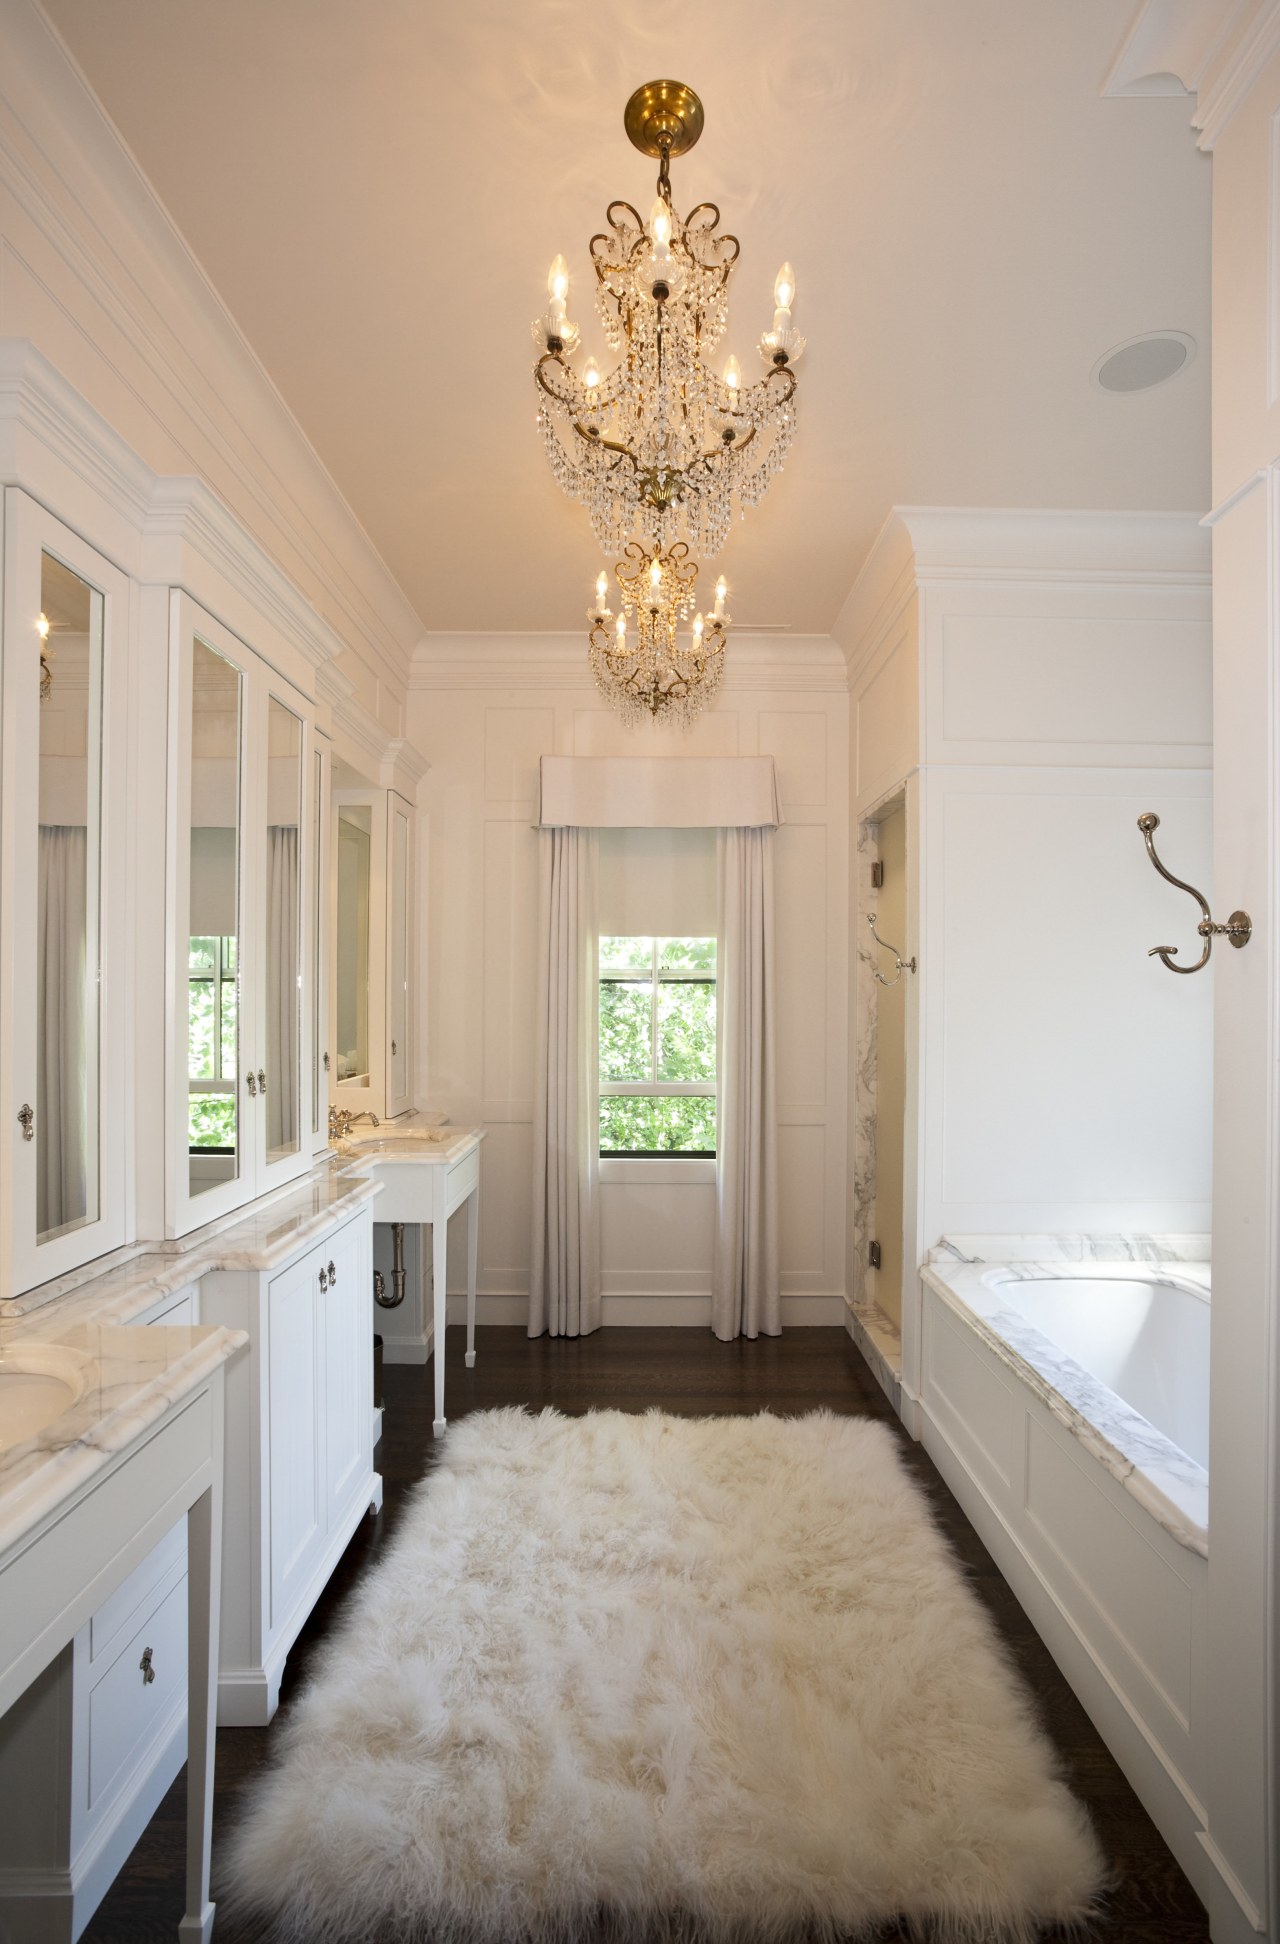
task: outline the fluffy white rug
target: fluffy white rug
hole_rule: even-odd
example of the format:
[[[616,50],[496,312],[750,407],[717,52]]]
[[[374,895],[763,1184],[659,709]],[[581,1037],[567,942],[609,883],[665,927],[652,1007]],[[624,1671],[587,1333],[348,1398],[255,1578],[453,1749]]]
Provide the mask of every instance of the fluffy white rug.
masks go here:
[[[1084,1814],[1066,1790],[988,1621],[962,1579],[883,1426],[831,1416],[694,1420],[600,1412],[577,1420],[510,1409],[475,1415],[450,1428],[444,1453],[283,1732],[283,1755],[252,1804],[226,1869],[235,1899],[309,1944],[388,1935],[491,1943],[588,1937],[742,1940],[861,1935],[898,1916],[928,1938],[1033,1938],[1039,1923],[1085,1917],[1101,1880],[1101,1856]]]

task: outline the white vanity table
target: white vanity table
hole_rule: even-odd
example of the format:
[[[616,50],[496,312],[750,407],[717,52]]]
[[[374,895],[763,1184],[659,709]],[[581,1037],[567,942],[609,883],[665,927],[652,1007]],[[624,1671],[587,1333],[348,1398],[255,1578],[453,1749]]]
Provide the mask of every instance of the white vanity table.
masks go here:
[[[445,1431],[444,1391],[448,1220],[457,1208],[467,1205],[467,1368],[474,1367],[478,1253],[480,1147],[485,1132],[476,1129],[363,1127],[341,1143],[341,1150],[355,1160],[382,1188],[375,1215],[378,1223],[430,1225],[432,1236],[433,1334],[435,1415],[432,1429],[437,1437]]]
[[[187,1907],[178,1935],[208,1941],[213,1927],[209,1874],[219,1610],[225,1365],[245,1348],[238,1332],[198,1327],[137,1330],[117,1325],[59,1327],[49,1319],[42,1324],[9,1323],[0,1336],[0,1369],[42,1369],[65,1378],[67,1405],[35,1430],[21,1400],[8,1421],[27,1435],[0,1452],[0,1715],[16,1705],[32,1684],[185,1514],[187,1533],[187,1711],[189,1739]],[[54,1885],[33,1880],[25,1908],[32,1920]],[[4,1437],[5,1407],[0,1400],[0,1438]],[[75,1923],[74,1909],[59,1916]]]

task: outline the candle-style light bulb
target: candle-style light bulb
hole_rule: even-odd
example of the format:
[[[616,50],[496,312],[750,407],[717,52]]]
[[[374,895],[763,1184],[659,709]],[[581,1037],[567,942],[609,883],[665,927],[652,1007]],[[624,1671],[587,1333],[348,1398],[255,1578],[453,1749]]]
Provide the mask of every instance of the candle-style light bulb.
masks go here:
[[[606,572],[602,570],[596,579],[596,596],[598,608],[602,611],[606,604],[608,581]]]
[[[774,288],[775,307],[790,310],[794,299],[796,284],[795,273],[789,262],[784,262],[777,275]]]
[[[563,255],[557,254],[551,264],[547,281],[548,294],[555,301],[563,302],[567,297],[569,283],[568,268]]]
[[[616,637],[619,648],[625,645],[627,621],[625,611],[620,611],[616,623]]]
[[[725,599],[727,592],[727,584],[723,575],[717,579],[715,591],[716,598],[714,613],[714,617],[718,619],[723,617]]]
[[[672,232],[672,215],[670,207],[660,195],[652,205],[649,228],[652,241],[659,249],[664,250],[670,243]]]
[[[591,355],[586,360],[583,368],[582,377],[583,383],[590,391],[598,388],[601,382],[601,374],[599,366],[595,357]]]
[[[740,388],[742,374],[739,362],[735,355],[730,355],[723,369],[723,383],[731,390],[736,391]]]
[[[705,626],[703,614],[699,611],[695,616],[693,624],[693,634],[695,645],[700,644]]]
[[[649,575],[651,588],[656,591],[661,585],[662,571],[660,560],[655,557],[650,566]]]
[[[50,622],[42,610],[37,621],[37,630],[42,641],[47,641],[50,631]]]

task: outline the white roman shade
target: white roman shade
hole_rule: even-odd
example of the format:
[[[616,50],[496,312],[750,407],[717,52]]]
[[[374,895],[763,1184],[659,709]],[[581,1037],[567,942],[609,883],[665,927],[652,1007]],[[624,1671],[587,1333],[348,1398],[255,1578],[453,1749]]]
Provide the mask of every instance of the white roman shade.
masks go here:
[[[542,827],[623,828],[775,828],[782,822],[773,757],[646,758],[547,756],[541,757],[539,823]]]

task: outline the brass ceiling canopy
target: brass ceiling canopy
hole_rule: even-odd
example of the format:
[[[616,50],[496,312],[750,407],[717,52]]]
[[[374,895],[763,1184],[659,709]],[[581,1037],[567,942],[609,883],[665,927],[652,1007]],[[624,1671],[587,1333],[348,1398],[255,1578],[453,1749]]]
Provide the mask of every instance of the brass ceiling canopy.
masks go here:
[[[686,153],[699,141],[704,125],[704,110],[699,96],[685,84],[671,80],[655,80],[641,86],[631,96],[624,111],[624,128],[632,144],[648,156],[672,158]]]

